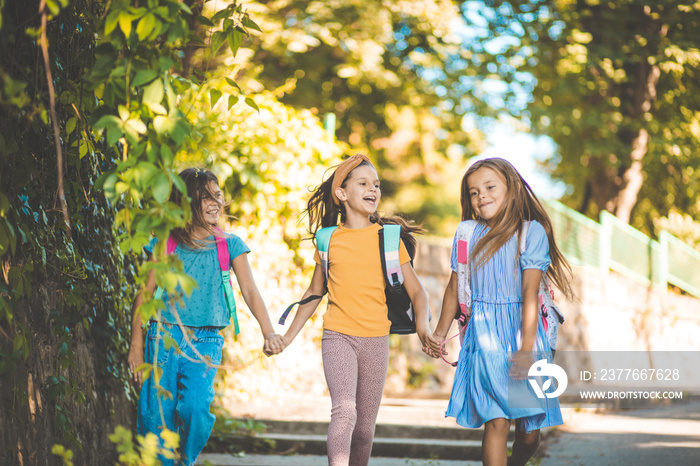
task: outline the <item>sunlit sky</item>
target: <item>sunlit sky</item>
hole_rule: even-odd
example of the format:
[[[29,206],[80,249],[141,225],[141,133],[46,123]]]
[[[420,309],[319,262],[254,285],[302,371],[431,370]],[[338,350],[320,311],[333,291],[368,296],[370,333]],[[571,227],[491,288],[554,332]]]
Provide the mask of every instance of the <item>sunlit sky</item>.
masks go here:
[[[555,152],[556,148],[555,144],[547,137],[534,137],[527,133],[518,130],[514,127],[506,123],[498,123],[493,125],[487,133],[489,143],[489,147],[472,161],[490,157],[498,157],[506,159],[513,164],[539,197],[546,199],[558,199],[564,194],[566,187],[563,183],[553,181],[542,167],[538,166],[538,162],[547,158]]]

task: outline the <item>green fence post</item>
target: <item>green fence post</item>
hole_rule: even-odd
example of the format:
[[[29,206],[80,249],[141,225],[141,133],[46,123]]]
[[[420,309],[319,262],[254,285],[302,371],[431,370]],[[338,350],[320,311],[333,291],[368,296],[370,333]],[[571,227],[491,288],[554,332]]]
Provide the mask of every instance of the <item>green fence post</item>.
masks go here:
[[[600,269],[605,274],[609,273],[611,257],[612,237],[612,221],[613,215],[606,211],[601,211],[600,218],[601,229],[600,232]]]
[[[334,113],[327,113],[324,118],[324,128],[327,133],[334,141],[335,137],[336,117]]]
[[[668,287],[669,261],[669,233],[661,229],[659,236],[659,260],[658,283],[661,289],[662,296],[665,296]]]

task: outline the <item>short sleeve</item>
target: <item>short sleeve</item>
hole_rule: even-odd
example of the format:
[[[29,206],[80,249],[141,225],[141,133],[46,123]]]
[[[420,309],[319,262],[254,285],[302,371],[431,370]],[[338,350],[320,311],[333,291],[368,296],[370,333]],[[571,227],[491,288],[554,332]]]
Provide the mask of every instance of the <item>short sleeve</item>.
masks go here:
[[[235,235],[229,235],[227,238],[227,247],[228,245],[230,259],[231,261],[242,254],[251,252],[247,246],[242,239]]]
[[[401,265],[406,264],[404,263],[410,262],[411,259],[403,240],[401,240],[399,246],[399,260]]]
[[[153,254],[153,250],[158,241],[159,240],[155,237],[151,239],[147,245],[143,247],[144,251],[146,252],[149,257]]]
[[[450,260],[450,264],[452,271],[457,272],[458,265],[457,256],[457,243],[458,245],[457,237],[457,233],[456,231],[454,238],[453,243]]]
[[[545,273],[551,262],[549,254],[549,243],[547,235],[541,224],[533,220],[530,224],[527,233],[525,250],[520,257],[520,266],[522,270],[529,269],[538,269]]]

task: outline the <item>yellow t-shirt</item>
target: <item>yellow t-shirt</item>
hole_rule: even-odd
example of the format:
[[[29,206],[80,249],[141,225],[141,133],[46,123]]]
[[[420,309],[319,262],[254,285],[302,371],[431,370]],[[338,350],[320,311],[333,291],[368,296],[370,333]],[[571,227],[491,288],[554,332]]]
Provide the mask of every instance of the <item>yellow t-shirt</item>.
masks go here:
[[[328,285],[329,305],[324,317],[324,328],[351,336],[372,337],[389,335],[390,323],[387,313],[386,300],[384,292],[386,284],[383,274],[379,246],[378,232],[382,226],[374,224],[368,228],[350,229],[340,225],[331,237],[329,248],[329,274]],[[410,257],[402,241],[399,248],[399,260],[402,265],[410,261]],[[314,259],[320,265],[320,261],[317,250]]]

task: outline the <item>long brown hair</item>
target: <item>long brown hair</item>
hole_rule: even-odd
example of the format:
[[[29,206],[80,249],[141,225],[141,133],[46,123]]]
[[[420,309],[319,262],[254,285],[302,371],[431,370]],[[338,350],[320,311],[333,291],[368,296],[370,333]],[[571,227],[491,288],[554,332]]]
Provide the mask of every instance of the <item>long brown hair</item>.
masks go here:
[[[186,187],[187,195],[190,199],[190,208],[192,217],[185,228],[175,228],[170,233],[177,239],[178,243],[182,243],[193,249],[200,248],[205,246],[201,241],[197,242],[192,238],[192,232],[195,226],[203,228],[213,235],[221,235],[205,219],[202,210],[202,201],[205,199],[216,199],[210,190],[209,186],[212,181],[219,185],[218,178],[209,170],[198,168],[187,168],[179,173],[180,178],[184,181]],[[173,188],[170,196],[169,201],[182,206],[183,194],[178,189]],[[222,202],[222,212],[225,205]]]
[[[509,161],[499,158],[490,158],[478,161],[468,168],[462,179],[461,192],[462,220],[475,220],[483,222],[476,214],[472,206],[468,183],[468,178],[479,169],[484,168],[492,169],[501,176],[507,187],[506,197],[500,211],[496,215],[490,222],[491,228],[486,234],[474,247],[470,255],[470,259],[478,258],[477,267],[483,266],[510,238],[517,234],[518,244],[520,243],[524,221],[536,220],[544,227],[548,239],[551,264],[546,273],[551,282],[570,300],[574,295],[571,285],[572,272],[569,264],[557,246],[554,237],[552,224],[546,211],[529,185]]]
[[[315,188],[307,204],[305,212],[309,218],[309,230],[314,240],[319,229],[337,225],[346,221],[346,214],[344,206],[334,204],[332,189],[336,166],[334,170],[329,178]],[[413,235],[424,232],[422,227],[414,224],[410,221],[396,215],[382,216],[376,210],[369,218],[372,223],[385,224],[397,224],[401,226],[401,237],[412,258],[418,242]],[[362,166],[374,167],[371,163],[364,161],[348,174],[340,187],[345,188],[348,180],[352,178],[356,169]]]

